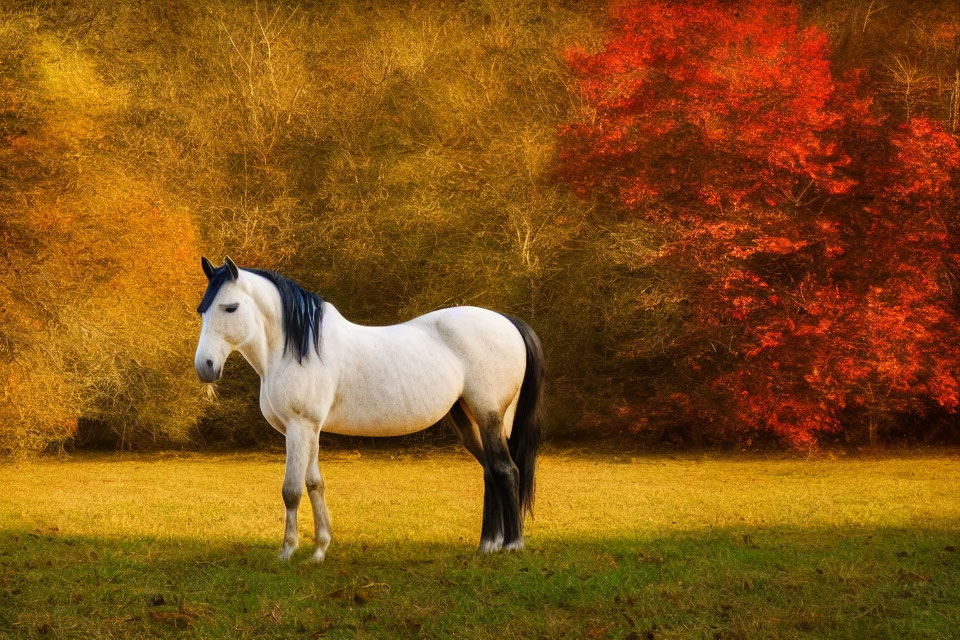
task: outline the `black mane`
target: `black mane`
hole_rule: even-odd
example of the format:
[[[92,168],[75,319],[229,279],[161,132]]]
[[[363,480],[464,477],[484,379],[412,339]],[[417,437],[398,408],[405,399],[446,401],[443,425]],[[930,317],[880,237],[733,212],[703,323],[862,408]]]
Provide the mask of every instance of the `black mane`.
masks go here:
[[[308,291],[288,278],[271,271],[256,269],[244,269],[266,278],[276,286],[282,300],[282,325],[285,338],[284,355],[290,348],[299,363],[308,356],[311,346],[320,356],[320,330],[323,314],[323,299],[318,295]]]
[[[311,347],[320,355],[320,330],[323,314],[323,298],[306,290],[291,280],[272,271],[257,269],[242,269],[266,278],[278,289],[282,304],[282,325],[285,339],[284,354],[291,349],[300,364],[309,354]],[[214,275],[210,278],[207,290],[197,309],[198,313],[204,313],[212,304],[220,288],[230,277],[227,266],[222,266],[214,269]]]

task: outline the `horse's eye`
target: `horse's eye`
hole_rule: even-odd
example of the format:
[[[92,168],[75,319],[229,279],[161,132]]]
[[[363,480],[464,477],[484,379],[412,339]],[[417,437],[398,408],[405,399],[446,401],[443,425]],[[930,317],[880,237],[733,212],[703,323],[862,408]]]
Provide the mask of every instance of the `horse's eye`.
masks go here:
[[[226,305],[223,307],[224,311],[228,313],[232,313],[236,311],[238,307],[238,303],[232,303],[234,304]]]

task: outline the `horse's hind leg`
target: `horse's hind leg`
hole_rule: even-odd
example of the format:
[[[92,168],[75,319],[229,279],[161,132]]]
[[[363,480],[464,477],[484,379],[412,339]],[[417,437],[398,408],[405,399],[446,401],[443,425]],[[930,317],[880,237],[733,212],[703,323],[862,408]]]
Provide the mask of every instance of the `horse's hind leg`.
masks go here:
[[[519,505],[519,471],[510,455],[501,415],[496,412],[489,412],[484,419],[479,422],[480,436],[484,454],[485,472],[490,474],[492,484],[499,498],[503,533],[502,548],[506,550],[522,549],[523,545],[522,528],[523,523]]]
[[[319,467],[318,460],[319,446],[318,437],[311,437],[311,451],[306,473],[306,488],[311,501],[314,519],[316,548],[311,560],[315,562],[322,562],[331,539],[330,520],[324,497],[324,483]]]
[[[484,474],[484,496],[481,531],[480,551],[486,553],[500,550],[503,544],[503,522],[501,501],[490,471],[486,463],[477,423],[464,411],[460,403],[456,403],[450,412],[454,425],[465,447],[477,460],[483,468]]]

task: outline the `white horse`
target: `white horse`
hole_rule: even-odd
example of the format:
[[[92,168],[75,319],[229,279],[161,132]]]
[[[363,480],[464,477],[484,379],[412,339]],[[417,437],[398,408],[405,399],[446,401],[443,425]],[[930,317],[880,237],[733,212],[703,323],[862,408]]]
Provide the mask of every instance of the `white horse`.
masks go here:
[[[202,382],[218,381],[225,359],[238,350],[261,377],[260,406],[265,419],[286,438],[286,470],[281,494],[286,508],[285,534],[280,559],[287,560],[298,546],[297,511],[305,485],[313,507],[316,547],[311,560],[322,562],[331,538],[323,481],[318,465],[319,431],[350,435],[393,436],[424,430],[449,414],[464,445],[483,466],[485,486],[480,551],[522,549],[524,513],[532,512],[536,455],[540,439],[543,357],[540,342],[533,330],[521,320],[481,308],[455,307],[431,312],[403,324],[381,327],[362,326],[349,322],[328,302],[274,272],[239,268],[227,257],[223,266],[215,268],[205,257],[201,262],[209,284],[197,310],[203,320],[194,364]]]

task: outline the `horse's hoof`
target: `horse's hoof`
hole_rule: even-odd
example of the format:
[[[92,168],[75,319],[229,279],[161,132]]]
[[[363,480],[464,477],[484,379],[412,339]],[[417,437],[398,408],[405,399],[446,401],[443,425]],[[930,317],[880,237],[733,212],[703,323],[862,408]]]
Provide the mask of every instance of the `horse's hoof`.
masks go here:
[[[522,538],[521,539],[515,540],[503,546],[503,551],[520,551],[524,549],[524,542]]]
[[[297,547],[295,546],[284,546],[278,555],[278,559],[285,562],[289,560],[295,551]]]
[[[303,564],[319,564],[323,562],[325,558],[325,550],[317,549]]]
[[[496,540],[482,540],[478,549],[480,553],[487,554],[494,553],[501,550],[502,546],[502,542],[501,538]]]

